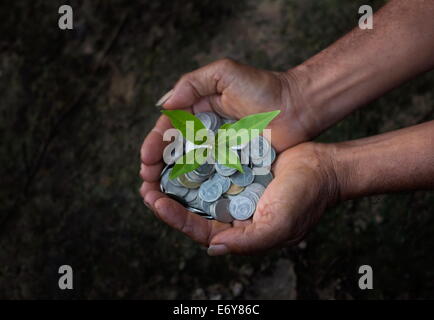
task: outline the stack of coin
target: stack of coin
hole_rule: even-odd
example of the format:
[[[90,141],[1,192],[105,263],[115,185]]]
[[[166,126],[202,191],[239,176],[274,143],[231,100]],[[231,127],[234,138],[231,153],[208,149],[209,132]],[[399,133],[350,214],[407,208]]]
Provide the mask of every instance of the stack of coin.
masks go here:
[[[172,169],[171,165],[166,166],[162,172],[160,186],[161,190],[184,205],[187,209],[208,219],[214,219],[228,224],[234,220],[246,220],[252,217],[259,201],[266,188],[273,178],[271,171],[271,165],[275,159],[276,153],[270,143],[264,137],[258,136],[240,150],[238,154],[245,156],[249,163],[243,166],[243,173],[218,163],[214,164],[207,163],[170,181],[169,176]],[[233,120],[221,119],[217,114],[209,112],[195,114],[209,130],[216,131],[222,124],[234,122]]]

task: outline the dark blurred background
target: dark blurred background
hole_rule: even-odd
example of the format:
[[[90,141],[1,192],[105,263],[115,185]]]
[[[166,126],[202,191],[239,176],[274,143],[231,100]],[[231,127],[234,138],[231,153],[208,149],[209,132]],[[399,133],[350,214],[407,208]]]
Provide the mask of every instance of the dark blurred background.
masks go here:
[[[0,298],[16,299],[29,298],[104,298],[163,299],[183,298],[238,299],[254,298],[301,299],[434,298],[434,193],[418,192],[373,197],[347,202],[327,211],[317,228],[298,246],[270,251],[266,256],[208,258],[205,249],[158,221],[144,206],[139,195],[139,151],[141,143],[160,113],[154,103],[182,74],[219,58],[229,57],[260,68],[286,70],[311,56],[357,25],[359,6],[367,3],[378,9],[384,1],[304,0],[248,0],[234,1],[196,0],[177,1],[157,0],[85,0],[79,1],[1,1],[0,11]],[[434,119],[434,76],[431,72],[399,88],[354,114],[321,136],[320,141],[341,141],[375,134]],[[74,31],[61,31],[58,27],[58,7],[68,3],[74,8]],[[74,271],[74,291],[61,291],[58,287],[58,267],[64,264],[70,264]],[[358,287],[358,267],[364,264],[372,265],[374,272],[374,290],[361,291]]]

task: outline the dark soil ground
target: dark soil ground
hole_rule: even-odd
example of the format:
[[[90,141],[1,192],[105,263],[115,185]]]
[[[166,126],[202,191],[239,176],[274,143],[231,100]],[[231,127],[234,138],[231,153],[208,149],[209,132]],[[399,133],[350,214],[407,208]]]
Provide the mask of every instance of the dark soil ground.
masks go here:
[[[260,68],[284,70],[301,62],[328,45],[357,24],[359,5],[370,4],[377,9],[384,1],[302,0],[218,1],[208,0],[166,1],[88,0],[64,1],[37,0],[1,2],[0,7],[0,279],[0,298],[126,298],[143,299],[204,298],[217,299],[276,298],[283,299],[434,298],[434,193],[418,192],[372,197],[344,203],[327,212],[316,229],[297,247],[279,249],[257,257],[207,257],[205,249],[160,222],[145,208],[139,195],[139,147],[159,114],[154,102],[184,73],[219,58],[230,57]],[[341,141],[375,134],[434,119],[434,74],[430,73],[416,79],[360,110],[318,138],[322,141]],[[69,2],[74,9],[74,31],[62,31],[57,27],[58,7]],[[58,289],[58,267],[65,263],[74,268],[74,290],[65,292]],[[362,291],[358,289],[358,266],[370,264],[374,271],[374,290]]]

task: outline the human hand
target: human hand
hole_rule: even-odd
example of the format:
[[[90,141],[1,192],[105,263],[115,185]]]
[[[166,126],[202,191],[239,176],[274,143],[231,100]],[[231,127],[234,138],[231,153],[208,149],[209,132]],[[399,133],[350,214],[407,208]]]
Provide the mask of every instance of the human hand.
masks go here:
[[[303,124],[303,111],[296,108],[301,104],[295,101],[298,96],[296,88],[296,78],[289,72],[274,72],[258,69],[238,63],[229,59],[223,59],[215,62],[182,76],[173,89],[163,96],[157,104],[169,109],[191,108],[194,113],[205,111],[213,111],[224,117],[232,119],[239,119],[248,115],[280,109],[281,113],[269,126],[273,134],[273,145],[279,153],[289,147],[311,138],[309,131]]]
[[[318,220],[327,206],[335,202],[338,194],[338,189],[332,163],[326,146],[312,143],[305,143],[287,150],[279,155],[273,167],[274,178],[265,191],[258,204],[257,209],[252,219],[245,221],[234,221],[231,225],[212,220],[207,220],[187,210],[183,206],[159,191],[159,181],[150,181],[149,172],[140,170],[144,181],[140,191],[146,203],[161,220],[200,243],[209,247],[208,251],[209,255],[220,255],[229,253],[244,254],[251,254],[284,244],[294,244],[301,240],[309,230]]]
[[[300,111],[295,109],[294,98],[292,93],[290,73],[278,73],[260,70],[228,60],[221,60],[185,75],[178,82],[173,89],[157,103],[168,109],[184,108],[191,112],[214,111],[225,117],[237,119],[252,114],[280,109],[281,113],[269,126],[273,133],[272,144],[278,152],[309,138],[300,121]],[[286,177],[283,169],[277,170],[278,174],[266,193],[258,206],[258,210],[253,222],[237,221],[232,224],[226,224],[215,221],[208,221],[188,211],[181,205],[160,192],[159,185],[160,174],[164,164],[162,160],[163,149],[167,144],[162,138],[165,131],[172,127],[166,116],[161,116],[143,143],[141,151],[141,176],[144,181],[141,190],[144,201],[161,219],[173,227],[182,231],[195,240],[205,245],[222,245],[217,242],[229,237],[228,250],[237,253],[249,253],[266,249],[286,240],[297,240],[303,236],[306,230],[292,230],[294,224],[299,224],[298,213],[293,216],[295,222],[284,221],[289,219],[283,212],[283,203],[272,200],[278,194],[286,201],[304,196],[302,192],[295,192],[289,199],[285,192],[295,187],[279,189]],[[244,239],[245,243],[237,243],[236,238],[242,236],[239,232],[255,236]],[[221,246],[210,248],[210,254],[217,254],[223,250]],[[277,163],[282,163],[286,157],[286,152],[278,157]],[[305,151],[291,151],[292,155],[308,153]],[[308,150],[298,146],[295,150]],[[315,209],[321,208],[314,203]]]

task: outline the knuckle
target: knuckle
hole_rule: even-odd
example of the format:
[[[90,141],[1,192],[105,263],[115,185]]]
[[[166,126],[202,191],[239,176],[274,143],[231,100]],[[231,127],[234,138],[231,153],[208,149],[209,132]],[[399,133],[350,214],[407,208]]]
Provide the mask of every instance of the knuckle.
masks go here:
[[[194,72],[190,72],[183,74],[180,78],[180,83],[190,82],[194,78],[193,73]]]
[[[190,215],[186,215],[185,219],[184,220],[180,229],[180,231],[184,233],[189,236],[191,236],[192,235],[194,231],[193,224],[191,220]]]
[[[231,69],[235,67],[236,63],[233,59],[229,58],[225,58],[217,61],[217,64],[220,68],[225,69]]]
[[[146,181],[148,177],[147,178],[146,171],[142,169],[140,171],[140,176],[142,180]]]
[[[143,163],[146,158],[147,149],[146,146],[146,140],[145,140],[141,147],[140,152],[140,158]]]
[[[145,182],[143,183],[142,184],[139,190],[140,195],[144,198],[146,194],[146,186]]]

